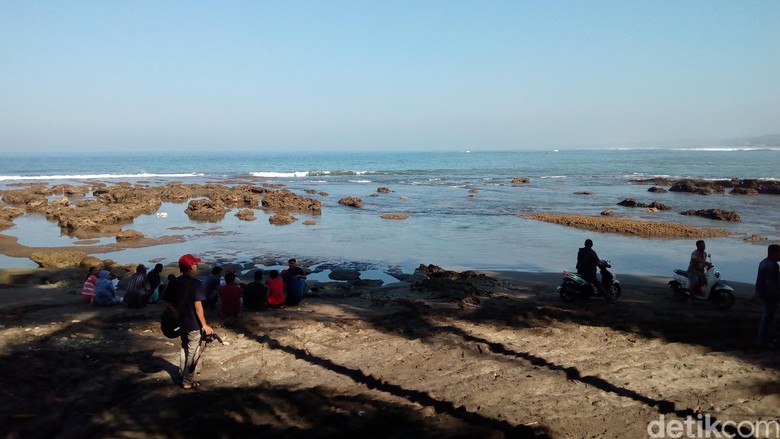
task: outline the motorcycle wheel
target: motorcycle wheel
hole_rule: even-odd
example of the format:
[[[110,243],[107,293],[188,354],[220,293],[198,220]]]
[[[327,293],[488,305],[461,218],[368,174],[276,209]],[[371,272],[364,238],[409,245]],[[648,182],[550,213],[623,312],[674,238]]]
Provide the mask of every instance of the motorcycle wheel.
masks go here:
[[[686,297],[685,291],[683,287],[681,285],[677,284],[672,284],[670,286],[673,292],[674,296],[680,299],[685,299]]]
[[[575,293],[571,290],[569,286],[565,285],[564,285],[560,288],[559,293],[560,297],[562,301],[567,303],[572,302],[575,298]]]
[[[616,284],[612,284],[604,287],[604,296],[607,303],[613,303],[617,300],[620,295],[620,287]]]
[[[722,310],[726,310],[732,307],[734,303],[734,297],[731,291],[727,290],[716,290],[713,298],[713,302],[716,307]]]

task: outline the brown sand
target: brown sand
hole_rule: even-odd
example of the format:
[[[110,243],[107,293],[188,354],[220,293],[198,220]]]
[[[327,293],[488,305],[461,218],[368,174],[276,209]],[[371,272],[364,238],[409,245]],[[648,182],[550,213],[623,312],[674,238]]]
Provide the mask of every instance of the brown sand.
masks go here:
[[[81,302],[72,271],[57,271],[3,270],[0,279],[13,279],[16,285],[0,287],[0,390],[0,435],[4,437],[328,437],[338,435],[375,437],[647,437],[647,423],[660,418],[683,420],[686,415],[710,414],[721,420],[775,419],[780,401],[779,351],[757,352],[749,350],[759,318],[757,305],[749,300],[750,285],[740,285],[734,308],[721,312],[708,303],[686,303],[672,298],[662,279],[624,277],[623,297],[613,306],[596,299],[563,304],[554,291],[561,275],[490,271],[489,278],[439,282],[434,290],[401,282],[381,288],[326,290],[297,307],[246,314],[233,321],[220,318],[214,309],[207,316],[227,344],[208,346],[200,366],[201,389],[185,391],[173,384],[178,364],[177,340],[164,339],[157,326],[162,304],[136,310],[120,307],[97,309]]]
[[[562,214],[542,212],[517,215],[522,218],[536,220],[592,231],[649,237],[674,238],[692,238],[719,237],[728,236],[733,234],[725,229],[715,228],[696,227],[678,223],[646,221],[624,218],[619,218],[604,216],[595,216],[571,214]]]

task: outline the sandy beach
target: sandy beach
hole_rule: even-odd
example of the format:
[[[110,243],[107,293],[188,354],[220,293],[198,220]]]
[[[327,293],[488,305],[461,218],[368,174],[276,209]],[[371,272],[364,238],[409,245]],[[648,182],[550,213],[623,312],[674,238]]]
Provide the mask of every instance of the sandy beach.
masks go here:
[[[3,437],[246,437],[256,435],[279,437],[328,437],[347,434],[396,437],[647,437],[650,422],[703,418],[734,422],[776,420],[780,393],[780,356],[776,350],[758,352],[751,348],[759,316],[759,306],[751,300],[751,284],[737,284],[737,304],[726,312],[705,303],[688,303],[674,298],[662,278],[623,276],[623,296],[612,306],[599,299],[562,303],[556,292],[559,273],[486,272],[425,276],[376,288],[343,283],[312,283],[313,295],[299,306],[246,314],[235,320],[222,319],[216,310],[208,310],[207,317],[226,344],[209,344],[198,370],[202,388],[186,391],[177,386],[178,345],[160,333],[158,322],[162,304],[134,310],[121,306],[98,309],[80,301],[80,269],[9,269],[0,271],[0,348],[2,352],[0,431]]]

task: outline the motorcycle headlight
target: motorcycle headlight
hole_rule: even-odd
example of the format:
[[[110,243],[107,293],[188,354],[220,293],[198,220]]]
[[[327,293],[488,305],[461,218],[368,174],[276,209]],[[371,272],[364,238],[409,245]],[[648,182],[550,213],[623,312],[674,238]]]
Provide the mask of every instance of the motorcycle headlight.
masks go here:
[[[719,279],[721,275],[720,271],[717,269],[716,269],[712,271],[714,272],[713,273],[715,277]]]

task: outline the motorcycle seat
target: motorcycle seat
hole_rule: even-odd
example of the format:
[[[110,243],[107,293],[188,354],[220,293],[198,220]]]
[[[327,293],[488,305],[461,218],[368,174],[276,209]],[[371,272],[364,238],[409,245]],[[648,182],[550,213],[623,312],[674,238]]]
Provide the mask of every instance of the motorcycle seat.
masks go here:
[[[686,276],[686,278],[688,273],[686,270],[676,269],[675,268],[674,273],[682,276]]]

